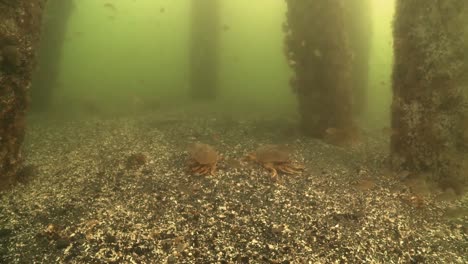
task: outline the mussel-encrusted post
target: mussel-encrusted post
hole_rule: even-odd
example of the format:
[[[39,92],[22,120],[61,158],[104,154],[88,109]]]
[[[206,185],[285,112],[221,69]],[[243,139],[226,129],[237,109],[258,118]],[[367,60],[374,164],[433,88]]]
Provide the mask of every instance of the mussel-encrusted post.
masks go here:
[[[322,138],[331,127],[345,137],[353,128],[352,91],[351,66],[352,56],[345,24],[345,12],[343,3],[339,0],[286,0],[288,9],[286,21],[284,25],[285,37],[285,50],[288,61],[294,71],[294,75],[290,82],[293,90],[297,95],[301,119],[302,128],[306,135]]]
[[[48,0],[45,11],[47,13],[47,17],[42,26],[41,39],[38,52],[38,65],[33,74],[33,79],[31,91],[31,109],[34,111],[44,111],[49,109],[54,90],[57,89],[57,83],[60,67],[62,48],[65,41],[68,21],[74,9],[74,0]]]
[[[190,91],[192,99],[203,100],[210,100],[215,99],[217,95],[219,60],[219,40],[221,28],[219,22],[220,0],[192,0],[191,8],[191,28],[190,73]]]
[[[371,38],[372,32],[372,5],[370,0],[344,0],[346,11],[346,22],[350,45],[353,56],[351,73],[353,94],[353,108],[356,115],[363,115],[367,106],[367,102],[369,63]]]
[[[413,175],[439,184],[442,188],[462,192],[468,180],[468,166],[467,162],[468,144],[468,124],[466,91],[468,90],[468,67],[466,58],[468,54],[467,38],[468,30],[468,2],[464,0],[397,0],[396,15],[394,22],[394,53],[392,117],[392,133],[391,143],[392,163],[395,168],[408,171]]]
[[[31,81],[34,62],[34,56],[40,33],[41,17],[45,1],[43,0],[17,0],[13,1],[0,1],[0,15],[1,19],[0,28],[0,189],[8,187],[15,179],[16,174],[21,165],[21,146],[25,131],[25,115],[28,104],[28,97]]]

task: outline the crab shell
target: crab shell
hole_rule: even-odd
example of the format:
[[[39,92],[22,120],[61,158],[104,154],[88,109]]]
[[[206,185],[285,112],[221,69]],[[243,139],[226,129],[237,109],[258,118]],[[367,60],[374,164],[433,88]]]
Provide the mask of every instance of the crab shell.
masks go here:
[[[218,154],[216,150],[208,144],[200,143],[197,142],[192,145],[189,149],[189,153],[191,158],[199,164],[202,165],[206,165],[216,163],[218,160]]]
[[[262,163],[286,163],[291,161],[290,158],[290,152],[286,149],[283,147],[276,145],[265,145],[260,147],[253,153],[253,157],[254,155],[256,161]]]

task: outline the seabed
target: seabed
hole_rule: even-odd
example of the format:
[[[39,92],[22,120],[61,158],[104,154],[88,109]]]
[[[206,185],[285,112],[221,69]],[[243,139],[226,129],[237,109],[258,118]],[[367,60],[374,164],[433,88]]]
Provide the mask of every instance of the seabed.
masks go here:
[[[161,113],[122,117],[90,117],[73,120],[44,120],[40,117],[31,117],[24,149],[25,165],[22,182],[0,196],[0,262],[5,263],[384,263],[468,263],[468,197],[443,199],[436,195],[422,196],[386,168],[388,144],[383,134],[365,131],[361,144],[348,148],[333,146],[322,141],[303,137],[288,128],[295,125],[291,120],[279,118],[244,117],[239,118],[213,114],[194,117],[193,111],[167,111]],[[261,144],[285,144],[294,150],[294,159],[307,167],[301,175],[281,175],[281,181],[272,182],[268,171],[257,165],[241,162],[241,158]],[[215,176],[190,175],[187,170],[187,145],[195,140],[213,145],[223,156]]]

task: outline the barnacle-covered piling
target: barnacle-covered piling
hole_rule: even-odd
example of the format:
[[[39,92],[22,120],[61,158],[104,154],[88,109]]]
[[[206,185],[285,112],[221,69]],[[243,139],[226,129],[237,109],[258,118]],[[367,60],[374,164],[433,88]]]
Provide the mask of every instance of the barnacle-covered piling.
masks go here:
[[[190,79],[191,85],[190,92],[192,99],[203,100],[209,100],[214,99],[217,95],[219,60],[219,36],[221,28],[219,21],[220,0],[192,0],[191,7],[191,47],[190,54],[191,58],[190,63]]]
[[[392,127],[394,132],[391,139],[392,163],[395,168],[414,172],[414,175],[439,184],[442,188],[462,192],[468,180],[467,169],[468,165],[466,156],[468,152],[467,140],[464,136],[468,124],[466,91],[468,90],[467,38],[468,30],[468,5],[465,0],[398,0],[396,8],[396,17],[394,23],[394,52],[395,58],[393,78]]]
[[[62,48],[66,37],[67,23],[74,9],[74,0],[48,0],[45,11],[47,14],[47,20],[44,21],[42,28],[41,39],[38,52],[38,67],[34,70],[31,92],[32,101],[31,102],[31,108],[35,111],[43,111],[49,108],[54,91],[57,87],[57,82],[60,66]]]
[[[301,117],[302,128],[306,135],[317,137],[323,137],[326,133],[327,129],[332,128],[345,138],[353,131],[352,88],[352,79],[351,72],[352,54],[345,22],[345,8],[341,0],[307,0],[301,1],[287,0],[287,19],[284,26],[285,36],[285,51],[289,64],[294,69],[294,75],[290,82],[293,90],[297,95]]]
[[[25,114],[28,104],[28,97],[34,60],[35,45],[37,44],[39,38],[41,17],[45,0],[17,0],[15,1],[0,1],[0,15],[1,19],[0,28],[0,189],[6,188],[11,183],[15,180],[16,175],[21,165],[21,145],[23,140],[25,129]]]

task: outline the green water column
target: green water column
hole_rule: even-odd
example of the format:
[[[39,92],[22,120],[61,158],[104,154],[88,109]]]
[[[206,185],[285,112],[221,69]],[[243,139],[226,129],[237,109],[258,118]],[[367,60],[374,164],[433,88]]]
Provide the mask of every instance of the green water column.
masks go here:
[[[372,33],[372,4],[371,0],[344,0],[345,6],[347,31],[349,37],[349,41],[352,53],[352,74],[351,72],[353,95],[353,108],[356,115],[362,115],[366,111],[367,101],[369,62],[371,47],[370,48]]]
[[[468,166],[467,162],[468,144],[467,130],[468,126],[466,90],[468,90],[468,67],[466,58],[468,54],[467,36],[468,32],[468,2],[464,0],[397,0],[394,24],[394,53],[392,117],[392,134],[391,143],[392,163],[395,168],[412,172],[411,176],[422,178],[439,184],[442,188],[462,192],[468,180]]]
[[[285,41],[285,50],[288,61],[294,72],[290,84],[298,99],[302,129],[306,135],[314,137],[324,137],[331,128],[345,138],[353,128],[352,89],[352,79],[351,72],[352,54],[345,22],[345,9],[342,0],[286,0],[287,6],[286,21],[284,25]]]
[[[2,22],[0,25],[0,189],[4,189],[15,181],[17,173],[21,167],[21,146],[25,132],[25,116],[28,104],[29,90],[31,82],[36,46],[39,39],[42,12],[45,1],[41,0],[17,0],[15,1],[0,1],[0,15]]]
[[[38,52],[38,65],[33,75],[33,83],[31,91],[32,97],[31,107],[35,111],[43,111],[48,109],[50,105],[54,90],[58,88],[57,82],[60,68],[61,52],[65,40],[67,28],[67,23],[74,9],[74,0],[48,0],[45,11],[47,15],[42,27],[42,32],[40,44]]]
[[[190,93],[192,98],[198,100],[212,100],[216,98],[217,94],[219,61],[220,29],[219,15],[220,9],[220,0],[192,0],[191,9],[191,22],[190,65]]]

